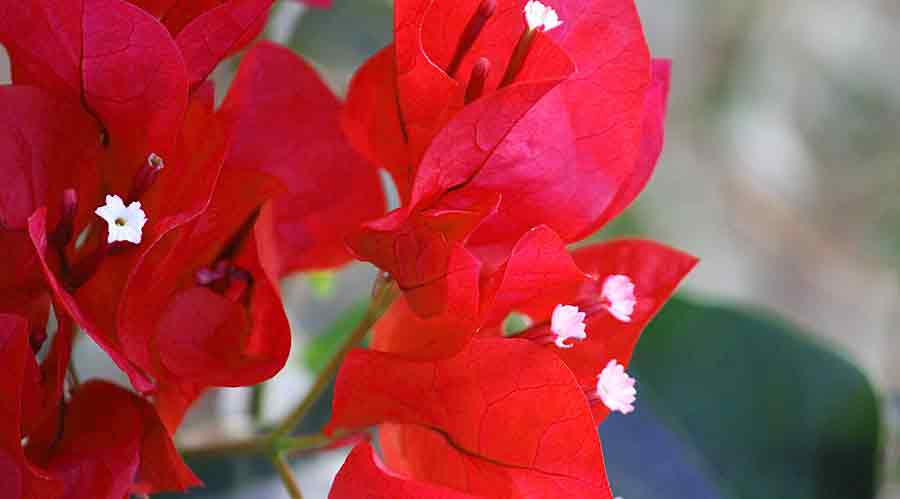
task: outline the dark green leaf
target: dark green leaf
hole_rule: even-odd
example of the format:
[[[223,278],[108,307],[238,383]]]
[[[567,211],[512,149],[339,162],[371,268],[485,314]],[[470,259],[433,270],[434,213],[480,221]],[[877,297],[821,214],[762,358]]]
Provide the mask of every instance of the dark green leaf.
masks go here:
[[[844,358],[815,343],[786,323],[762,317],[759,313],[725,307],[704,307],[676,298],[650,326],[638,346],[631,370],[639,385],[639,411],[649,412],[650,418],[660,420],[678,440],[675,445],[660,438],[629,450],[613,446],[620,433],[642,434],[628,427],[629,416],[613,415],[602,427],[606,453],[616,494],[628,499],[722,497],[741,499],[774,498],[806,499],[871,498],[875,496],[880,436],[879,403],[873,389],[860,370]],[[660,479],[647,471],[657,459],[671,459],[673,451],[686,456],[674,460],[692,466],[702,476],[716,481],[720,490],[697,493],[695,489],[680,490],[677,481],[661,489],[634,485]]]

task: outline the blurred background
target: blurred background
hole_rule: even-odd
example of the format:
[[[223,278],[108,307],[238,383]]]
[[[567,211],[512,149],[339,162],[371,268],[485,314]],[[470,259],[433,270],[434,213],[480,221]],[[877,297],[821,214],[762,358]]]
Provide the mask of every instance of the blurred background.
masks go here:
[[[613,418],[601,432],[615,493],[628,499],[678,497],[854,497],[900,498],[896,432],[900,383],[898,324],[900,320],[900,107],[900,4],[895,0],[637,0],[653,55],[675,60],[666,147],[657,173],[640,200],[604,234],[641,234],[699,255],[701,264],[681,288],[687,299],[673,305],[644,337],[636,358],[639,383],[647,385],[648,407],[633,423]],[[265,36],[291,46],[318,67],[337,93],[344,94],[352,71],[392,38],[390,0],[335,0],[331,10],[306,9],[292,2],[279,1]],[[291,365],[267,387],[260,417],[275,421],[305,390],[341,327],[347,308],[365,297],[374,271],[359,264],[339,273],[299,276],[284,282],[284,297],[297,334]],[[193,413],[179,439],[186,446],[250,429],[249,390],[223,390],[208,397]],[[196,497],[269,498],[287,497],[264,463],[218,463],[205,472],[212,489]],[[345,453],[337,450],[296,462],[304,498],[323,499]],[[709,365],[726,370],[699,372],[710,357],[697,352],[703,348],[733,350]],[[99,370],[105,369],[88,345],[81,344],[80,356]],[[235,69],[234,60],[215,76],[225,85]],[[644,465],[651,475],[629,480],[630,467]],[[683,365],[655,361],[657,353],[686,359]],[[754,473],[773,479],[771,484],[746,485]],[[719,420],[731,418],[747,425],[710,428]],[[663,381],[694,368],[678,387]],[[791,489],[777,478],[811,484]],[[783,471],[768,470],[769,460],[783,462]],[[656,331],[665,342],[644,347]],[[678,393],[703,401],[679,403]],[[327,418],[327,405],[316,418]]]

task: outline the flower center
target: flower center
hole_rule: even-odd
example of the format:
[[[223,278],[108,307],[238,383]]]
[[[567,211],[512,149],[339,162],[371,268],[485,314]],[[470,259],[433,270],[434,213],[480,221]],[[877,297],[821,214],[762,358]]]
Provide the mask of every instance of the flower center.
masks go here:
[[[108,226],[108,233],[107,244],[125,241],[138,245],[141,241],[142,230],[147,221],[146,215],[139,201],[130,202],[127,206],[118,195],[107,195],[105,205],[98,207],[94,213],[107,222]]]

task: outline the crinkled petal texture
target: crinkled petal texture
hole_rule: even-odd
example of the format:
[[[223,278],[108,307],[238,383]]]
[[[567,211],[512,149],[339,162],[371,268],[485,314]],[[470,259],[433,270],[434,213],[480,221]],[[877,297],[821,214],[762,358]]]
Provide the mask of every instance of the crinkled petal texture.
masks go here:
[[[424,482],[407,478],[388,470],[380,460],[369,442],[363,442],[355,447],[336,476],[329,495],[329,499],[436,499],[473,499],[474,496]]]
[[[493,277],[491,315],[493,319],[481,333],[487,336],[501,334],[498,321],[514,310],[528,313],[536,325],[522,334],[523,338],[544,337],[549,331],[552,310],[558,303],[575,305],[586,314],[586,340],[575,342],[572,348],[560,349],[551,343],[546,348],[554,350],[573,372],[581,386],[587,389],[596,385],[596,376],[609,361],[614,359],[627,367],[641,332],[697,263],[696,257],[652,241],[627,239],[592,245],[576,250],[570,255],[561,239],[547,227],[541,227],[530,232],[519,241],[509,259],[498,274]],[[607,309],[601,295],[604,281],[610,275],[626,275],[634,282],[636,303],[630,322],[624,322],[614,317]],[[603,404],[595,404],[593,408],[598,422],[609,413]]]
[[[347,242],[350,248],[359,259],[372,262],[391,274],[405,294],[410,305],[420,316],[430,317],[447,310],[448,286],[447,280],[453,255],[458,245],[465,241],[466,234],[473,230],[495,211],[500,199],[496,193],[471,191],[460,195],[452,192],[444,196],[445,205],[440,209],[417,211],[406,208],[400,208],[377,220],[363,224],[360,230],[348,237]]]
[[[332,420],[325,431],[361,428],[380,423],[395,423],[381,429],[388,433],[385,455],[388,465],[414,479],[438,484],[466,493],[495,498],[581,497],[612,498],[604,469],[602,452],[586,396],[564,363],[551,352],[529,342],[515,339],[476,339],[461,354],[443,361],[425,362],[407,361],[388,354],[362,350],[350,353],[337,378]]]
[[[400,247],[399,239],[406,239],[420,212],[447,210],[446,194],[451,191],[455,210],[476,212],[488,196],[500,196],[496,212],[454,233],[483,263],[490,270],[502,263],[520,236],[537,225],[551,226],[566,242],[576,241],[595,231],[631,201],[649,177],[661,143],[661,85],[651,86],[651,63],[637,13],[632,0],[563,0],[553,3],[565,23],[557,29],[535,34],[530,50],[512,83],[498,88],[515,45],[526,29],[521,0],[501,0],[453,74],[448,76],[461,37],[481,2],[402,0],[395,4],[395,58],[392,65],[385,50],[376,55],[354,80],[344,122],[355,145],[390,171],[403,192],[409,186],[406,214],[365,226],[349,243],[358,256],[391,273],[407,289],[435,280],[433,275],[424,278],[398,266],[399,258],[384,249]],[[492,62],[484,96],[465,106],[461,100],[473,65],[482,56]],[[438,275],[446,268],[447,254],[426,241],[446,237],[446,233],[426,235],[416,230],[419,256]],[[364,105],[377,104],[385,113],[364,112]],[[401,139],[383,139],[400,131]],[[418,303],[410,302],[422,314]]]
[[[477,0],[446,1],[401,0],[395,3],[395,45],[399,106],[407,134],[409,149],[413,162],[418,164],[436,133],[463,107],[466,86],[476,60],[483,57],[491,63],[485,91],[495,90],[504,74],[514,48],[525,27],[518,0],[499,2],[495,13],[487,22],[455,72],[448,74],[450,64],[465,29],[481,3]],[[550,79],[560,79],[571,75],[575,67],[567,54],[542,33],[537,33],[532,42],[530,53],[512,83]]]
[[[341,125],[353,147],[373,163],[384,168],[391,174],[401,199],[405,203],[409,198],[413,177],[413,166],[407,150],[406,134],[400,113],[396,84],[396,63],[393,44],[378,52],[356,71],[349,86],[346,105],[341,115]]]
[[[640,154],[634,169],[617,193],[613,202],[600,219],[600,223],[604,223],[616,217],[634,201],[650,180],[662,151],[664,143],[664,129],[671,75],[671,61],[664,59],[653,59],[652,64],[652,81],[645,97],[644,112],[640,148]]]
[[[351,259],[344,243],[345,237],[361,223],[384,214],[386,202],[376,168],[354,151],[347,141],[338,123],[341,104],[310,65],[287,49],[270,43],[259,43],[244,57],[238,74],[219,114],[227,124],[232,141],[227,159],[228,167],[252,170],[279,180],[286,192],[274,201],[276,240],[280,256],[279,275],[293,271],[328,268],[345,263]]]
[[[121,0],[84,0],[82,75],[84,102],[101,122],[108,144],[103,170],[108,192],[125,194],[129,191],[137,169],[142,166],[151,152],[165,158],[173,156],[188,101],[188,80],[185,66],[178,47],[165,28],[157,20],[140,9]]]
[[[439,281],[445,285],[446,299],[446,309],[425,319],[414,312],[410,305],[410,299],[416,299],[415,291],[410,291],[404,296],[400,296],[376,324],[371,347],[375,350],[390,353],[410,359],[429,360],[451,357],[465,348],[479,326],[479,288],[480,264],[462,245],[457,245],[452,251],[446,278]]]
[[[183,55],[193,89],[201,84],[218,64],[221,60],[243,48],[259,35],[265,24],[273,0],[233,0],[222,2],[218,0],[213,3],[214,7],[190,20],[178,33],[176,41]],[[184,9],[193,3],[202,5],[204,1],[194,2],[181,1],[179,6],[182,10],[172,12],[164,18],[170,22],[169,29],[178,29],[175,14],[179,13],[184,17]]]
[[[37,86],[75,105],[83,105],[93,116],[94,125],[71,130],[78,133],[93,131],[85,145],[104,145],[104,153],[100,157],[106,190],[126,194],[136,171],[151,151],[165,158],[171,156],[188,99],[187,73],[178,47],[163,25],[147,12],[123,0],[40,0],[33,2],[4,2],[4,15],[0,25],[0,40],[10,52],[14,83]]]

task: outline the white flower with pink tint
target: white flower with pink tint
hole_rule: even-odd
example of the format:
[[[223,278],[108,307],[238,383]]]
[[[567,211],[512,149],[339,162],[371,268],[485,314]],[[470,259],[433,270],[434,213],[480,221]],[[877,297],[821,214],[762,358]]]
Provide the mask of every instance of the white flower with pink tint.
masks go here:
[[[552,312],[551,321],[551,330],[556,336],[555,343],[558,348],[571,348],[573,345],[565,343],[567,340],[572,339],[582,340],[586,338],[585,325],[584,321],[586,317],[585,313],[581,312],[577,306],[566,305],[558,304]]]
[[[541,28],[546,32],[551,30],[559,26],[564,23],[559,18],[555,10],[551,7],[547,6],[540,2],[535,0],[531,0],[524,6],[524,11],[527,23],[530,30],[535,30]]]
[[[617,411],[623,414],[628,414],[634,410],[633,404],[636,400],[635,379],[631,377],[625,372],[625,368],[614,359],[612,359],[597,377],[597,381],[596,394],[604,404],[612,411]]]
[[[635,289],[633,281],[627,276],[618,274],[607,277],[602,288],[601,295],[605,308],[618,320],[622,322],[630,322],[636,304]]]

